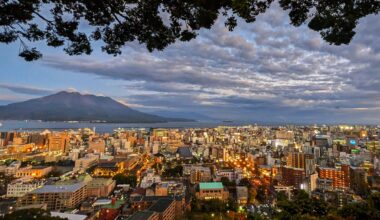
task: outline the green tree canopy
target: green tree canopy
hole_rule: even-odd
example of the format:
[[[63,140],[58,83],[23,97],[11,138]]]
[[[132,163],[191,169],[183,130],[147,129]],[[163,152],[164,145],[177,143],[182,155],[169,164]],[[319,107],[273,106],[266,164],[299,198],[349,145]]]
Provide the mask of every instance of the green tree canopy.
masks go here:
[[[117,174],[112,178],[116,181],[116,184],[128,184],[132,187],[136,187],[137,183],[137,177],[134,175]]]
[[[1,217],[0,216],[0,220],[35,220],[33,219],[40,220],[67,220],[67,218],[53,217],[51,216],[50,212],[40,209],[26,209],[24,210],[18,210],[10,214],[6,214],[5,216]]]
[[[0,5],[0,42],[8,44],[19,40],[22,46],[19,55],[28,61],[39,59],[42,55],[37,48],[29,46],[27,42],[42,41],[51,47],[62,47],[65,52],[70,55],[91,54],[94,41],[102,41],[102,51],[116,56],[121,53],[121,49],[126,43],[134,41],[144,44],[149,51],[161,50],[178,40],[187,41],[194,39],[202,28],[210,29],[220,15],[224,17],[226,27],[231,31],[236,27],[238,17],[249,23],[255,22],[257,16],[265,12],[273,4],[274,0],[104,0],[100,1],[88,0],[1,0]],[[377,14],[380,9],[380,2],[376,0],[279,0],[280,7],[288,12],[292,25],[297,26],[307,23],[309,28],[318,32],[325,41],[335,45],[348,44],[355,34],[355,27],[360,19],[370,14]],[[86,31],[80,29],[79,27],[86,27]]]

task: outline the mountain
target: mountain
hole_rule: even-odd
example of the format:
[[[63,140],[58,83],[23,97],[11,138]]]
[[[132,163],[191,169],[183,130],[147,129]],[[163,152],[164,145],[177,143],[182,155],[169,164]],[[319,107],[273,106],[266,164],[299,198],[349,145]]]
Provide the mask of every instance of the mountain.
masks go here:
[[[118,122],[123,123],[147,123],[170,122],[176,121],[177,122],[194,121],[190,119],[161,117],[151,114],[146,114],[130,108],[108,97],[89,95],[84,95],[77,92],[69,92],[63,91],[55,94],[22,102],[9,104],[4,106],[0,106],[0,120],[32,120],[55,121],[102,121],[114,123]]]

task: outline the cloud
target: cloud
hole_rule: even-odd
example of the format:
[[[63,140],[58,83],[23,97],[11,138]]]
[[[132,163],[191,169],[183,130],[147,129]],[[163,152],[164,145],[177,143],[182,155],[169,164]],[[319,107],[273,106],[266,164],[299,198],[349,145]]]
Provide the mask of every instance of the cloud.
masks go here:
[[[9,90],[9,91],[21,94],[32,95],[46,95],[50,94],[54,92],[54,90],[42,88],[40,88],[29,86],[18,85],[4,84],[0,84],[0,88]]]
[[[268,12],[257,17],[257,22],[250,24],[238,19],[238,26],[233,33],[224,28],[224,21],[220,18],[212,29],[201,31],[197,39],[190,42],[179,42],[170,46],[164,51],[148,53],[144,47],[134,43],[129,44],[122,55],[114,58],[95,57],[83,58],[44,56],[43,64],[54,68],[123,82],[122,88],[125,94],[114,94],[118,98],[124,100],[138,108],[163,108],[204,112],[214,115],[250,120],[258,119],[314,122],[353,121],[374,122],[369,119],[380,115],[376,110],[380,107],[380,97],[376,94],[380,93],[380,46],[377,42],[380,25],[376,16],[369,16],[361,20],[357,28],[357,33],[352,43],[347,46],[332,46],[323,41],[318,33],[311,30],[305,25],[298,27],[291,27],[288,15],[275,4]]]

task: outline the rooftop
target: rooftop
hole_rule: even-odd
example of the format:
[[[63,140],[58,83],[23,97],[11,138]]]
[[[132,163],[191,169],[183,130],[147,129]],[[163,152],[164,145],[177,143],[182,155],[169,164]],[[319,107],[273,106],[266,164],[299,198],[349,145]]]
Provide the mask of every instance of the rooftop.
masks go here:
[[[40,188],[35,189],[32,193],[55,193],[70,192],[74,192],[85,186],[85,183],[75,183],[77,184],[63,185],[46,185]]]
[[[192,158],[193,156],[191,152],[191,149],[188,147],[180,147],[177,149],[177,153],[178,153],[180,157],[187,158]]]
[[[161,213],[165,211],[174,201],[174,199],[168,198],[164,198],[160,199],[149,208],[150,211],[158,212]]]
[[[204,190],[205,189],[223,189],[223,184],[220,182],[203,182],[199,183],[199,185],[200,189]]]
[[[107,204],[102,206],[102,208],[107,209],[119,209],[123,204],[124,206],[125,201],[123,200],[116,200],[114,205],[113,205],[111,200],[111,203]]]

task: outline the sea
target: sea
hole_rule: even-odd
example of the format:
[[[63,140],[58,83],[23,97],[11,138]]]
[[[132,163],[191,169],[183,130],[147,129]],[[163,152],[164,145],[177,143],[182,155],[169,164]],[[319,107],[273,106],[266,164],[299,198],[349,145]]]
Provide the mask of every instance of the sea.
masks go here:
[[[239,122],[178,122],[156,123],[105,123],[83,122],[57,122],[35,121],[24,120],[26,121],[5,120],[7,121],[0,121],[0,131],[20,131],[18,132],[27,131],[41,131],[46,129],[58,131],[65,130],[84,128],[88,128],[95,129],[97,133],[112,133],[116,129],[122,128],[127,129],[133,129],[144,128],[148,129],[153,128],[176,128],[180,129],[191,128],[213,128],[219,126],[240,126],[249,125],[255,123]]]

